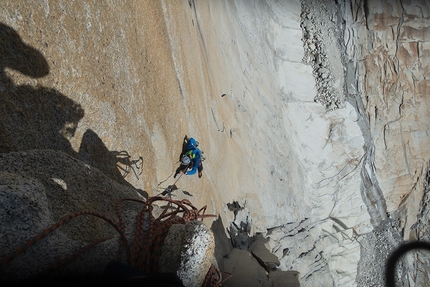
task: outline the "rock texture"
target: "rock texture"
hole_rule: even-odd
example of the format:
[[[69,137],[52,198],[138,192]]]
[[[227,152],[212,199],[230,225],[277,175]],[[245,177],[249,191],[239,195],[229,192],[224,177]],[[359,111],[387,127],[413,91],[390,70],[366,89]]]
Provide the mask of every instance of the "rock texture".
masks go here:
[[[424,56],[428,40],[424,35],[429,27],[428,17],[429,7],[425,1],[412,1],[407,3],[398,1],[347,1],[336,5],[331,1],[302,1],[302,23],[305,52],[305,62],[312,66],[318,93],[314,100],[323,103],[329,110],[338,106],[330,104],[333,100],[324,96],[320,87],[328,86],[327,91],[335,91],[333,82],[327,81],[330,77],[320,73],[321,68],[328,69],[341,86],[344,97],[333,97],[341,103],[345,100],[344,114],[329,124],[328,143],[332,145],[343,142],[342,147],[325,155],[315,169],[321,171],[321,176],[316,176],[311,190],[319,194],[320,202],[314,202],[310,215],[300,221],[292,222],[270,230],[268,234],[273,241],[273,249],[282,260],[286,260],[286,266],[293,266],[305,274],[302,281],[315,286],[317,280],[326,284],[370,286],[383,284],[384,262],[392,250],[403,240],[415,240],[409,227],[417,221],[417,203],[424,194],[423,186],[429,153],[420,146],[429,140],[428,136],[420,136],[428,133],[428,114],[421,109],[428,106],[427,94],[429,83],[425,75],[428,71],[428,59],[413,53],[410,47],[420,47]],[[411,281],[422,282],[428,271],[418,276],[404,263],[400,263],[403,268],[400,277],[403,285]],[[317,162],[317,156],[304,163],[308,167]],[[316,222],[316,214],[327,214],[325,219]],[[297,268],[301,261],[307,261],[302,267]],[[322,206],[331,207],[324,213]],[[328,144],[324,144],[322,150],[324,154]],[[340,167],[332,169],[336,164],[342,162]],[[314,36],[313,31],[318,29],[318,36]],[[339,116],[343,111],[336,110]]]
[[[287,287],[299,287],[300,285],[298,278],[298,272],[292,271],[274,271],[276,272],[271,272],[269,275],[269,280],[272,285],[272,286]]]
[[[186,134],[198,139],[206,157],[203,178],[182,177],[172,195],[175,199],[188,198],[197,206],[208,205],[208,212],[220,215],[214,240],[223,244],[214,252],[221,269],[226,266],[219,259],[228,255],[233,248],[224,242],[230,240],[243,249],[249,249],[248,238],[260,233],[268,240],[265,244],[279,260],[279,271],[294,271],[302,286],[344,286],[383,285],[383,262],[397,245],[406,240],[429,240],[427,217],[429,150],[429,29],[430,7],[426,0],[342,1],[317,0],[253,1],[122,1],[101,3],[96,1],[40,1],[28,8],[26,1],[6,1],[2,2],[0,34],[0,150],[3,158],[31,153],[33,149],[50,149],[63,152],[80,163],[77,168],[94,167],[105,175],[108,182],[137,189],[141,194],[156,195],[175,180],[171,178],[181,150],[182,138]],[[31,212],[40,212],[51,199],[42,192],[52,188],[62,192],[74,185],[56,170],[47,169],[42,181],[30,173],[21,174],[18,169],[3,171],[5,202],[28,202]],[[400,286],[418,286],[429,278],[428,260],[424,252],[409,253],[399,264],[398,282]],[[270,284],[265,269],[244,250],[232,250],[250,264],[250,269],[267,278],[260,284]],[[53,205],[53,213],[40,213],[40,225],[60,213]],[[24,228],[28,218],[18,208]],[[29,190],[38,190],[38,194],[24,196]]]
[[[269,274],[271,270],[275,270],[279,267],[280,263],[278,259],[274,254],[270,253],[265,244],[267,242],[261,234],[257,234],[249,248],[252,254],[266,270]]]
[[[13,252],[42,231],[66,216],[82,210],[90,210],[104,215],[118,222],[114,204],[121,198],[142,198],[136,190],[119,184],[108,178],[100,171],[59,151],[49,150],[32,150],[25,152],[15,152],[0,155],[0,191],[0,216],[3,223],[0,228],[2,257]],[[98,245],[70,264],[63,269],[59,269],[52,276],[79,276],[87,273],[99,264],[116,258],[119,245],[119,235],[113,227],[99,218],[88,216],[75,217],[71,222],[54,231],[2,268],[1,273],[2,280],[22,279],[39,273],[51,267],[96,239],[113,238]],[[134,218],[141,206],[126,204],[121,205],[123,211],[130,214],[125,217],[128,227],[134,227]]]
[[[214,240],[212,232],[202,222],[194,221],[184,225],[173,225],[169,230],[169,232],[164,242],[159,261],[159,268],[160,272],[176,273],[185,286],[201,286],[212,263],[214,252]]]
[[[18,249],[62,218],[82,210],[90,210],[110,218],[115,224],[120,225],[116,210],[116,203],[121,199],[127,198],[144,200],[137,190],[117,183],[97,169],[59,151],[45,149],[22,152],[13,152],[0,155],[0,218],[3,223],[0,227],[0,242],[2,258]],[[51,278],[93,279],[100,275],[107,263],[116,259],[120,244],[120,234],[109,224],[97,217],[83,216],[74,218],[39,241],[35,242],[24,252],[0,268],[0,281],[16,283],[49,269],[95,240],[100,239],[109,239],[96,245],[67,264],[63,267],[59,266],[50,274]],[[169,235],[163,244],[159,272],[173,273],[178,275],[185,286],[201,286],[212,262],[214,250],[214,240],[212,232],[201,222],[194,221],[184,225],[174,225],[169,231]],[[134,240],[137,213],[142,208],[142,204],[123,201],[119,207],[125,226],[125,234],[131,244]],[[156,217],[161,213],[162,209],[153,205],[152,214]],[[101,277],[93,282],[97,287],[105,279]]]
[[[267,272],[260,263],[262,258],[257,257],[248,251],[237,248],[233,248],[229,255],[223,260],[225,271],[234,275],[225,282],[225,286],[262,286],[285,287],[296,287],[301,286],[298,277],[298,272],[294,271],[283,271],[274,269],[269,272]],[[268,249],[266,254],[269,254]]]
[[[225,271],[234,274],[234,276],[226,281],[226,285],[228,284],[231,286],[270,286],[270,284],[265,271],[260,265],[257,261],[247,250],[242,250],[235,247],[224,261]]]
[[[411,227],[418,220],[417,203],[425,194],[425,181],[429,155],[427,150],[420,147],[428,144],[429,136],[423,136],[429,129],[429,122],[423,119],[429,115],[421,109],[429,106],[428,95],[430,84],[426,75],[429,73],[427,53],[430,7],[426,1],[387,1],[381,3],[371,2],[362,8],[355,2],[341,8],[344,21],[344,42],[346,49],[345,65],[347,69],[347,83],[346,87],[350,100],[359,112],[368,115],[360,122],[363,135],[367,135],[366,156],[361,175],[363,181],[361,193],[375,229],[369,236],[384,236],[383,240],[375,240],[376,244],[393,245],[403,237],[404,241],[417,239],[411,232]],[[429,270],[416,274],[409,258],[399,278],[405,286],[410,279],[417,284],[427,277]],[[373,246],[361,251],[360,265],[366,262],[366,254],[372,253]],[[359,285],[366,275],[362,270],[356,277]],[[383,264],[373,269],[383,271]],[[384,255],[376,259],[383,262]]]

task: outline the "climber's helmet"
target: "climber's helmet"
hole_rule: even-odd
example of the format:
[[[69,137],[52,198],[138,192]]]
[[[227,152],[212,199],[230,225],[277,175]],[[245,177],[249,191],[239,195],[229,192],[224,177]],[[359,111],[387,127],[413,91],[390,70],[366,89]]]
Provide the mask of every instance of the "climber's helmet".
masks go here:
[[[183,155],[181,161],[183,166],[184,165],[189,165],[190,163],[190,159],[187,155]]]

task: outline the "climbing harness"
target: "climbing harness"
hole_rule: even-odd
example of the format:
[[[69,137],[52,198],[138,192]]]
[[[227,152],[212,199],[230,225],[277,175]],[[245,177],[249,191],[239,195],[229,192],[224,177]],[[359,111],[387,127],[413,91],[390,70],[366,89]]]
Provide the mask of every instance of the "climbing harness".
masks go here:
[[[195,155],[194,151],[196,150],[190,150],[184,154],[190,158],[190,159],[194,159],[196,155]]]
[[[157,196],[149,198],[145,201],[139,199],[129,198],[120,199],[115,205],[115,209],[119,220],[118,224],[101,214],[88,210],[77,212],[63,218],[28,241],[18,249],[2,258],[1,263],[2,267],[21,254],[36,243],[61,226],[70,222],[73,218],[84,215],[94,216],[102,219],[109,223],[120,235],[120,241],[117,256],[118,260],[125,261],[130,265],[144,271],[149,274],[157,272],[159,258],[162,245],[170,227],[174,224],[184,224],[191,221],[211,217],[217,217],[217,215],[211,214],[205,214],[207,206],[198,209],[189,201],[185,199],[180,201]],[[136,220],[136,229],[132,246],[125,235],[125,224],[120,211],[120,204],[125,201],[131,201],[139,203],[143,205],[142,209],[138,212]],[[99,243],[107,240],[111,238],[103,238],[94,241],[58,263],[35,276],[39,277],[48,275],[60,267],[71,261],[87,250]],[[152,215],[153,208],[153,204],[158,201],[167,203],[161,214],[156,218]],[[215,273],[219,274],[211,266],[207,276],[211,277]],[[213,285],[215,281],[211,281],[204,286],[221,286],[219,285]]]

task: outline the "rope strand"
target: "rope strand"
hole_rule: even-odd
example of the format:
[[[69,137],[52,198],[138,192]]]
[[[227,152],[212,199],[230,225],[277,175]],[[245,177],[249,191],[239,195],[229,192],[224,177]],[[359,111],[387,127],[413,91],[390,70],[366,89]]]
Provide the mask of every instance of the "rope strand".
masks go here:
[[[1,266],[4,266],[55,230],[71,221],[74,217],[85,215],[95,216],[109,223],[119,233],[120,237],[118,252],[118,259],[122,260],[123,251],[126,250],[126,261],[133,266],[148,273],[153,273],[157,272],[158,266],[158,262],[162,246],[170,228],[174,224],[184,224],[194,220],[218,216],[213,214],[205,214],[206,206],[198,210],[191,202],[185,199],[180,201],[166,198],[159,196],[149,197],[146,201],[132,198],[124,198],[116,202],[115,208],[119,221],[119,225],[103,215],[89,210],[85,210],[74,213],[63,218],[29,240],[19,248],[2,258]],[[124,201],[132,201],[137,202],[143,205],[136,218],[136,225],[133,246],[130,246],[130,243],[125,235],[125,223],[122,217],[120,209],[120,204]],[[37,277],[49,275],[49,274],[73,260],[97,244],[109,239],[104,238],[96,240],[64,259],[38,274]],[[166,202],[165,210],[156,218],[152,215],[153,204],[158,201]],[[218,280],[211,280],[209,285],[203,286],[221,286]],[[208,273],[214,272],[212,266]]]

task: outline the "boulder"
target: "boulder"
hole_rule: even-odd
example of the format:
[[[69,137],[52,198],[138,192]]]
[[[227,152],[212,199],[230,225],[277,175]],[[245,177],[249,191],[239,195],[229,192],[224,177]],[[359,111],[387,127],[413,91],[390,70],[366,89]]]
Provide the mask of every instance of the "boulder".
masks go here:
[[[199,221],[193,221],[186,224],[176,224],[172,225],[164,241],[159,262],[159,272],[175,273],[182,281],[184,285],[188,287],[201,286],[211,265],[214,254],[215,241],[211,230]]]
[[[139,193],[132,188],[121,185],[107,177],[100,171],[60,151],[48,150],[29,150],[31,151],[0,154],[0,218],[3,222],[0,226],[0,253],[1,259],[14,252],[29,240],[33,238],[66,216],[84,210],[89,210],[105,216],[118,224],[118,219],[115,209],[116,202],[123,198],[129,198],[140,199]],[[74,218],[69,222],[52,231],[39,241],[34,241],[32,246],[0,269],[0,276],[2,280],[24,279],[37,274],[63,260],[91,242],[98,239],[108,239],[89,250],[70,263],[54,271],[51,276],[73,276],[86,274],[99,264],[116,258],[119,242],[119,234],[112,226],[102,219],[94,216],[85,215]],[[136,213],[142,206],[138,203],[124,203],[120,204],[120,209],[124,214],[126,230],[128,234],[134,231]]]

